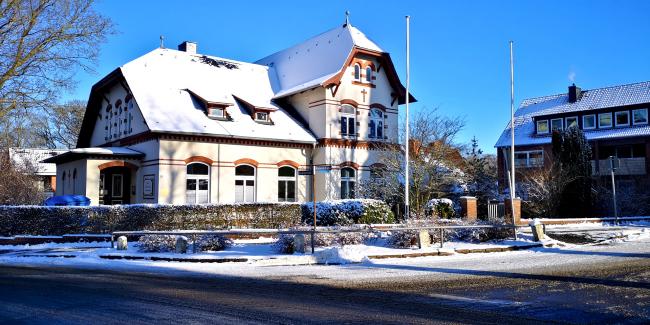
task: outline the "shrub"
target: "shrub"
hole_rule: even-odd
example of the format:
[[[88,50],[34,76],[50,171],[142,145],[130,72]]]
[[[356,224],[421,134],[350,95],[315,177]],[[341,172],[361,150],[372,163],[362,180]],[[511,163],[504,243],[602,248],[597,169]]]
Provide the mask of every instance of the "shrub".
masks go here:
[[[337,226],[348,225],[354,223],[395,223],[395,218],[389,206],[384,202],[380,200],[362,199],[348,199],[344,200],[324,201],[316,203],[317,221],[317,226]],[[313,224],[313,203],[302,203],[302,221],[309,225]]]
[[[453,218],[455,215],[455,211],[453,201],[449,199],[444,198],[440,199],[433,199],[428,202],[427,207],[427,214],[436,217],[446,219]]]
[[[223,250],[232,246],[233,242],[232,240],[221,235],[203,235],[198,237],[194,245],[201,251],[219,251]]]
[[[113,206],[72,207],[58,206],[54,207],[38,206],[0,206],[0,236],[25,235],[60,235],[68,233],[107,233],[117,230],[128,231],[132,230],[221,229],[228,227],[249,228],[286,228],[298,225],[300,221],[300,203],[243,203],[239,204],[177,205],[158,205],[144,204]]]
[[[293,254],[295,250],[294,247],[294,239],[293,235],[287,234],[281,234],[278,239],[272,246],[272,250],[275,252],[282,254]]]
[[[145,235],[140,237],[136,245],[140,251],[145,252],[173,252],[175,249],[176,235]]]
[[[388,247],[397,248],[409,248],[417,245],[417,238],[420,231],[414,230],[395,230],[391,232],[391,233],[386,243]]]

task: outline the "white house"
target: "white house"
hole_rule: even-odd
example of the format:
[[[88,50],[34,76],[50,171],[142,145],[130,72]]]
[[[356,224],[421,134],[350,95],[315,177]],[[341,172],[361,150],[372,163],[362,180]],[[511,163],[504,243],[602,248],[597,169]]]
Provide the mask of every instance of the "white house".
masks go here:
[[[46,160],[57,164],[57,194],[80,194],[88,196],[93,204],[168,203],[172,204],[268,201],[306,201],[312,198],[311,176],[300,175],[299,171],[311,170],[312,163],[317,167],[314,186],[317,200],[354,197],[355,187],[364,178],[370,177],[370,169],[380,166],[378,142],[398,143],[398,105],[405,103],[406,94],[388,53],[353,26],[347,24],[332,29],[301,43],[251,63],[198,54],[196,43],[183,42],[177,50],[158,48],[116,69],[93,86],[76,149]]]
[[[41,161],[47,158],[55,156],[66,152],[65,150],[55,149],[16,148],[9,148],[8,152],[10,160],[13,165],[26,173],[28,173],[36,178],[36,185],[43,193],[45,197],[51,197],[54,193],[56,189],[56,165],[52,163],[42,163]]]

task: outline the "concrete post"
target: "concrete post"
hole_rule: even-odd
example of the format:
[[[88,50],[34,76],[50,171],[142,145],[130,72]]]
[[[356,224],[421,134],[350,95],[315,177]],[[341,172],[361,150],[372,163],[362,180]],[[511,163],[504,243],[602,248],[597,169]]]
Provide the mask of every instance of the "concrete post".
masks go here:
[[[304,234],[295,234],[293,240],[293,242],[294,252],[301,253],[305,253],[305,238]]]
[[[420,230],[418,236],[418,246],[420,249],[428,247],[430,247],[432,242],[431,241],[431,237],[428,231],[426,230]]]
[[[117,250],[127,250],[128,248],[128,244],[127,237],[125,236],[119,236],[117,242]]]
[[[466,220],[470,222],[476,221],[478,216],[477,205],[477,198],[470,196],[463,196],[458,200],[460,200],[461,210],[461,217]]]
[[[187,252],[188,244],[188,239],[184,236],[178,236],[176,237],[175,248],[175,253],[179,253],[183,254]]]
[[[505,219],[507,223],[511,224],[516,225],[520,224],[521,214],[521,199],[519,198],[515,198],[514,201],[514,218],[512,214],[512,210],[510,207],[511,204],[510,199],[506,198],[504,201],[505,205]]]
[[[540,242],[545,236],[544,232],[543,225],[539,220],[540,219],[534,218],[533,221],[529,223],[533,236],[534,241]]]

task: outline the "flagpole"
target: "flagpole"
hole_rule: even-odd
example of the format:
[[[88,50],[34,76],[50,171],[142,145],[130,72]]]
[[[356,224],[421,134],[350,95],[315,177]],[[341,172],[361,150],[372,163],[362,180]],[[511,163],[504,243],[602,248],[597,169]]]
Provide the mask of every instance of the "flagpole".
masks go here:
[[[404,216],[407,221],[410,217],[409,200],[409,188],[410,184],[409,163],[409,153],[410,145],[409,140],[410,136],[409,131],[409,96],[410,78],[409,74],[410,54],[410,16],[407,15],[406,17],[406,96],[405,94],[406,101],[406,112],[405,135],[405,212]]]
[[[514,221],[514,199],[516,194],[515,171],[515,134],[514,130],[515,126],[514,112],[514,68],[513,45],[513,41],[509,41],[510,49],[510,81],[511,99],[510,103],[511,109],[511,145],[510,156],[511,172],[510,183],[511,181],[510,191],[511,209],[513,219]]]

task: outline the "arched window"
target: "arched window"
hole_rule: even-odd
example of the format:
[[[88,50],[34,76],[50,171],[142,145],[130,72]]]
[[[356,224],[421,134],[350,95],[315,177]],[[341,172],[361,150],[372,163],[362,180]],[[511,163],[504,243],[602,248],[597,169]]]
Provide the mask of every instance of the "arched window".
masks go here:
[[[361,79],[360,71],[360,67],[359,64],[355,64],[354,67],[354,79],[358,81],[362,80]]]
[[[255,167],[248,165],[240,165],[235,167],[235,202],[255,202],[255,181],[256,171]]]
[[[347,104],[343,104],[340,109],[341,113],[341,122],[340,120],[341,128],[341,135],[345,137],[346,136],[356,136],[356,110],[354,106]]]
[[[198,163],[191,163],[186,166],[186,203],[191,204],[209,203],[209,181],[210,167],[206,164],[196,162]]]
[[[384,118],[384,114],[381,110],[377,109],[370,109],[369,136],[370,138],[383,139]]]
[[[354,198],[355,194],[355,187],[356,181],[355,174],[355,170],[351,168],[347,167],[341,169],[341,199],[349,199]]]
[[[283,166],[278,169],[278,202],[296,202],[296,172],[295,168],[287,166]]]
[[[366,66],[366,81],[369,83],[373,82],[372,81],[372,69],[369,65],[367,68]]]

